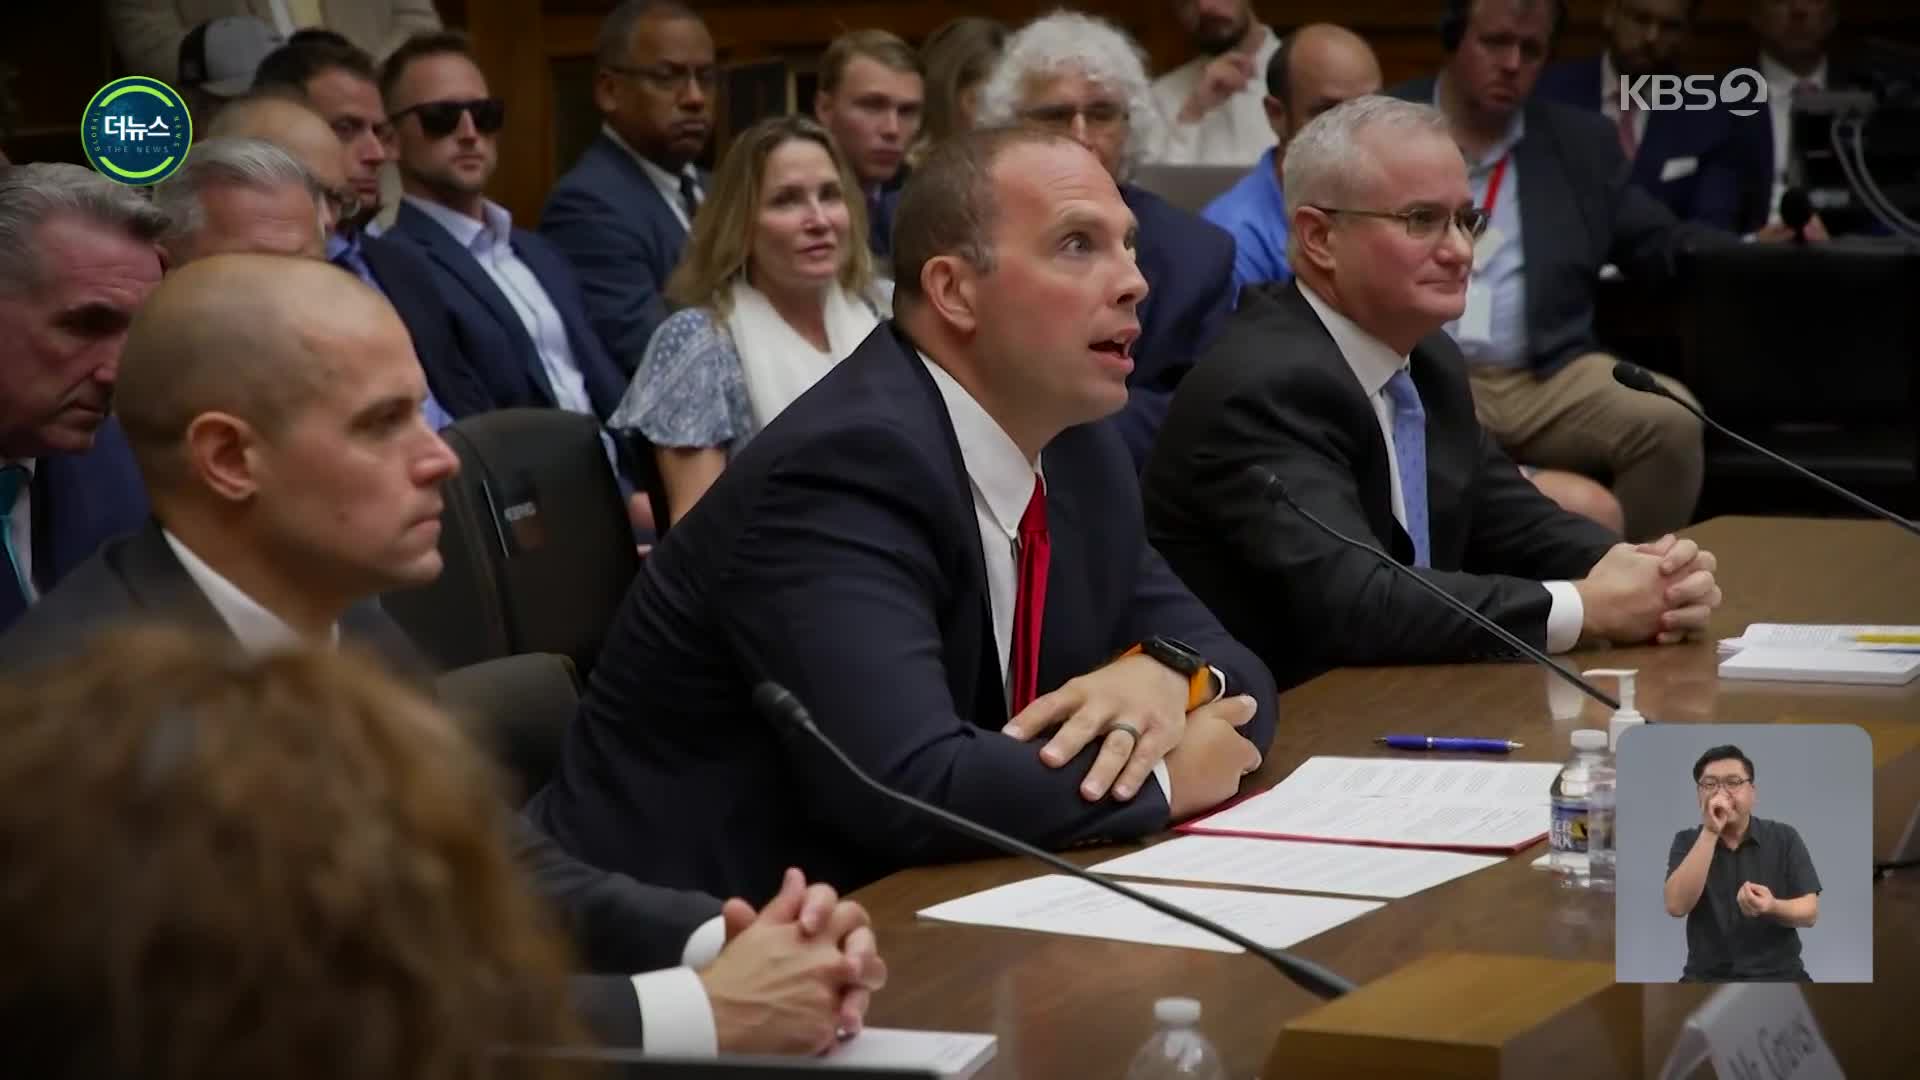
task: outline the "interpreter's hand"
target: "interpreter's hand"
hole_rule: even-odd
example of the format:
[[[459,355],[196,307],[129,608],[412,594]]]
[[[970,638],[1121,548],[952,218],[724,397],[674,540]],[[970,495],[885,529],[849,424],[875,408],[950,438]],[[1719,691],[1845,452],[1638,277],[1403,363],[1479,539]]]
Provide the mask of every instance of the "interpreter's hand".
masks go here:
[[[1053,769],[1065,765],[1097,738],[1101,747],[1079,790],[1088,802],[1104,798],[1110,790],[1121,802],[1132,799],[1154,766],[1181,742],[1187,727],[1188,681],[1175,671],[1138,652],[1072,680],[1050,693],[1039,696],[1009,722],[1003,732],[1025,742],[1046,731],[1058,729],[1040,752],[1041,761]]]
[[[1790,241],[1794,238],[1794,229],[1782,222],[1774,222],[1763,227],[1754,233],[1754,238],[1759,242],[1774,243]],[[1805,228],[1805,238],[1810,243],[1824,243],[1830,241],[1831,237],[1818,213],[1811,216]]]
[[[1703,809],[1703,825],[1713,836],[1719,836],[1726,825],[1732,820],[1733,810],[1730,801],[1722,794],[1715,793],[1707,802]]]
[[[1251,696],[1238,695],[1201,707],[1188,716],[1186,738],[1166,758],[1172,795],[1170,817],[1177,822],[1209,809],[1237,795],[1242,777],[1256,770],[1261,762],[1261,751],[1238,732],[1255,714],[1258,705]]]
[[[1777,903],[1776,899],[1768,887],[1754,882],[1744,882],[1735,896],[1741,912],[1750,917],[1762,917],[1772,914]]]
[[[886,973],[866,911],[856,902],[841,900],[829,885],[807,885],[799,869],[787,870],[779,894],[757,913],[740,898],[729,900],[721,911],[728,944],[701,977],[713,1009],[721,1051],[810,1054],[830,1048],[839,1032],[858,1032],[873,992],[885,985]]]
[[[1255,63],[1252,56],[1237,50],[1231,50],[1214,58],[1205,67],[1178,115],[1179,123],[1195,123],[1246,86],[1255,74]]]
[[[1589,572],[1586,578],[1573,583],[1582,600],[1584,620],[1581,640],[1601,640],[1617,644],[1639,643],[1651,640],[1663,629],[1662,620],[1668,609],[1666,578],[1661,574],[1662,558],[1625,543],[1614,544]]]

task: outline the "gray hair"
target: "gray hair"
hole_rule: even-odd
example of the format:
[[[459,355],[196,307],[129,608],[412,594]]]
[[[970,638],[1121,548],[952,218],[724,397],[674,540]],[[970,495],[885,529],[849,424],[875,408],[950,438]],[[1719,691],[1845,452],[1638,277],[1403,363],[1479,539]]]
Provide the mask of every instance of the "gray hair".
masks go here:
[[[1129,130],[1120,171],[1124,180],[1162,140],[1163,123],[1152,97],[1142,49],[1121,29],[1104,19],[1073,12],[1055,11],[1028,24],[1009,36],[998,61],[981,86],[977,125],[983,127],[1017,124],[1024,85],[1031,77],[1078,73],[1119,95],[1127,107]]]
[[[1376,132],[1400,136],[1428,133],[1450,140],[1450,133],[1443,114],[1429,105],[1376,94],[1353,98],[1317,116],[1292,137],[1287,146],[1282,166],[1282,184],[1289,223],[1300,205],[1343,205],[1352,195],[1355,178],[1369,175],[1375,166],[1373,150],[1361,142],[1361,135]]]
[[[52,218],[75,216],[106,229],[121,231],[145,244],[157,241],[165,233],[169,220],[142,190],[113,181],[90,169],[65,163],[33,163],[0,168],[0,295],[17,295],[34,291],[44,284],[44,269],[39,258],[36,237],[40,226]]]
[[[699,19],[698,13],[690,6],[680,0],[626,0],[604,18],[599,31],[596,47],[596,64],[602,69],[617,69],[627,64],[627,59],[635,28],[646,17]]]
[[[321,229],[325,203],[323,189],[313,174],[279,146],[261,139],[235,136],[220,136],[197,143],[186,163],[155,190],[155,201],[172,222],[164,240],[170,251],[188,246],[207,224],[203,196],[210,187],[237,186],[265,192],[298,186],[316,200],[316,229]]]

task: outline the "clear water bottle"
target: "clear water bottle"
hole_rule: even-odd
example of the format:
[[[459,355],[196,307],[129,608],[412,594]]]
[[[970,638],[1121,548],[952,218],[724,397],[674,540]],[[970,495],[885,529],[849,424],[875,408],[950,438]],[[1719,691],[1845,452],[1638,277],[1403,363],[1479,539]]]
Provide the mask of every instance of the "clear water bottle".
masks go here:
[[[1562,887],[1585,889],[1590,885],[1589,853],[1590,799],[1594,770],[1604,762],[1608,735],[1604,730],[1584,729],[1572,733],[1573,754],[1557,776],[1551,791],[1551,820],[1549,836],[1552,868]]]
[[[1126,1073],[1126,1080],[1226,1080],[1226,1071],[1218,1050],[1196,1027],[1201,1014],[1200,1002],[1191,998],[1173,997],[1157,1000],[1154,1007],[1156,1032],[1134,1056]]]
[[[1616,771],[1612,753],[1602,753],[1597,763],[1591,767],[1588,815],[1588,887],[1594,891],[1614,892],[1617,848],[1616,830]]]

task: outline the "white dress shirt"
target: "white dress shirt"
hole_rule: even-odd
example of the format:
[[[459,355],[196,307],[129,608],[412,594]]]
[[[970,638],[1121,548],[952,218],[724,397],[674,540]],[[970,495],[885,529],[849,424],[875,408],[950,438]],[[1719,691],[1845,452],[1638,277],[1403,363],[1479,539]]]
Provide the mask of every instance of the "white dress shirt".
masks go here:
[[[559,408],[597,418],[580,369],[573,356],[564,321],[539,279],[513,250],[510,212],[490,200],[484,201],[482,222],[440,204],[408,194],[407,201],[442,225],[474,258],[508,300],[534,344]]]
[[[681,954],[685,966],[632,976],[632,982],[639,1004],[648,1053],[711,1057],[717,1054],[716,1027],[710,1003],[694,969],[710,965],[725,943],[723,919],[717,916],[692,933]],[[163,530],[164,538],[182,566],[246,651],[257,655],[300,645],[299,633],[202,560],[171,533]],[[331,642],[338,644],[339,630],[337,624],[331,631]]]
[[[29,458],[15,461],[0,461],[0,465],[24,466],[25,472],[21,488],[4,524],[11,542],[27,603],[31,606],[38,598],[33,576],[32,526],[31,510],[32,486],[36,465],[35,459]]]
[[[1410,365],[1410,356],[1399,354],[1328,304],[1302,281],[1300,291],[1318,316],[1349,365],[1373,407],[1387,455],[1391,488],[1390,503],[1394,518],[1405,528],[1406,516],[1399,463],[1392,434],[1392,405],[1385,391],[1386,384],[1397,372]],[[1542,582],[1551,599],[1546,631],[1547,650],[1552,653],[1566,652],[1576,644],[1584,621],[1584,605],[1576,588],[1567,581]],[[1435,519],[1430,507],[1428,521]]]
[[[603,124],[602,133],[633,158],[661,194],[671,211],[683,227],[690,230],[691,221],[682,197],[681,180],[683,176],[691,179],[698,200],[704,200],[706,194],[699,182],[697,171],[692,164],[684,165],[680,174],[670,173],[638,152],[609,125]]]
[[[1265,36],[1254,56],[1254,74],[1243,87],[1195,122],[1183,124],[1178,117],[1213,56],[1198,56],[1154,81],[1150,93],[1166,130],[1160,147],[1149,156],[1154,163],[1177,165],[1251,166],[1277,142],[1264,108],[1267,66],[1280,44],[1280,36],[1264,25],[1254,28]]]
[[[1038,461],[1030,464],[1009,435],[953,377],[923,353],[920,357],[934,380],[951,419],[969,480],[982,544],[995,639],[1003,674],[1003,688],[1011,701],[1011,652],[1018,585],[1018,527],[1037,485],[1045,481]],[[1172,805],[1169,775],[1163,759],[1152,770],[1168,803]],[[1224,693],[1224,676],[1215,669],[1216,678]]]
[[[1791,113],[1794,91],[1803,83],[1808,83],[1817,89],[1824,89],[1827,83],[1828,67],[1826,59],[1822,58],[1811,74],[1805,77],[1798,75],[1770,55],[1762,53],[1758,68],[1768,87],[1768,105],[1772,129],[1773,177],[1769,199],[1769,223],[1779,223],[1779,203],[1787,185],[1787,175],[1790,161]]]

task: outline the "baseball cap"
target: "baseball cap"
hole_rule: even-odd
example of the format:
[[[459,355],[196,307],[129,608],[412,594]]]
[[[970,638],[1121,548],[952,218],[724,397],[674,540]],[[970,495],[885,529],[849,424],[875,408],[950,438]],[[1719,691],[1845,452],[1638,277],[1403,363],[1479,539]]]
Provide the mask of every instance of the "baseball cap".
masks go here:
[[[259,62],[283,43],[280,37],[266,21],[252,16],[225,16],[207,20],[194,27],[182,41],[178,57],[180,86],[224,98],[240,96],[250,90]]]

